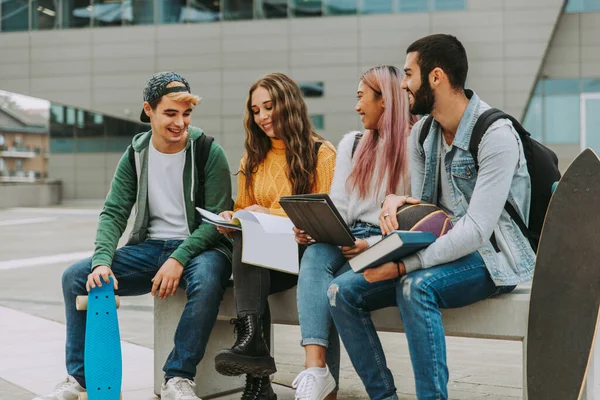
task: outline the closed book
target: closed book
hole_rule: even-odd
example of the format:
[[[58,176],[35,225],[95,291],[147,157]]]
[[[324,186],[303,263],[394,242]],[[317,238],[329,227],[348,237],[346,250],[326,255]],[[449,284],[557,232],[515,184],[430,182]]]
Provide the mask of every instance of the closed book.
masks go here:
[[[303,195],[281,196],[279,202],[287,215],[297,228],[304,231],[313,238],[316,242],[342,246],[354,246],[355,239],[350,230],[333,203],[327,194],[307,194]]]
[[[387,262],[393,261],[397,261],[426,247],[436,240],[436,236],[431,232],[405,231],[393,231],[380,241],[375,244],[353,258],[349,262],[350,266],[355,272],[359,272],[365,269],[376,267]]]

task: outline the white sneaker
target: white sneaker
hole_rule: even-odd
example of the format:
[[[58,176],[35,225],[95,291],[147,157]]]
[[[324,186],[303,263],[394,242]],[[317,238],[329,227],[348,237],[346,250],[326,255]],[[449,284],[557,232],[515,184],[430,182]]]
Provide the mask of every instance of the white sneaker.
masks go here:
[[[54,392],[48,395],[36,397],[34,400],[79,400],[79,393],[85,392],[85,390],[72,376],[68,376],[65,380],[57,385]]]
[[[296,389],[295,400],[322,400],[335,389],[335,381],[328,368],[329,367],[323,368],[312,367],[301,372],[295,379],[292,384],[292,387]]]
[[[197,398],[195,391],[196,387],[195,383],[191,380],[185,378],[177,377],[169,379],[167,383],[161,386],[161,400],[201,400],[198,396]]]

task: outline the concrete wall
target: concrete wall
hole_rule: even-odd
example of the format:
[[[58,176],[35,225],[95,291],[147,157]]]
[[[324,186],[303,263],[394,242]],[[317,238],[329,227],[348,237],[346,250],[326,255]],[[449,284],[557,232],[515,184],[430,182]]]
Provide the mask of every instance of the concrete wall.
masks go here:
[[[62,201],[62,186],[60,181],[50,181],[43,183],[0,183],[0,209],[12,207],[41,207],[58,204]]]
[[[431,33],[443,32],[455,34],[465,44],[470,62],[468,85],[490,104],[522,117],[555,26],[563,8],[564,0],[467,0],[467,11],[222,22],[202,24],[144,26],[16,33],[3,33],[0,38],[0,88],[134,120],[140,114],[142,86],[153,72],[172,69],[181,72],[190,82],[193,90],[204,99],[194,114],[193,123],[201,127],[225,148],[232,170],[236,170],[243,151],[243,110],[248,88],[255,79],[268,72],[280,71],[288,74],[299,82],[324,82],[324,98],[307,99],[310,114],[324,114],[324,137],[336,144],[344,133],[362,127],[353,109],[358,78],[363,71],[377,64],[387,63],[403,66],[405,49],[415,39]],[[51,177],[64,180],[66,198],[103,197],[119,155],[51,155],[49,169]]]

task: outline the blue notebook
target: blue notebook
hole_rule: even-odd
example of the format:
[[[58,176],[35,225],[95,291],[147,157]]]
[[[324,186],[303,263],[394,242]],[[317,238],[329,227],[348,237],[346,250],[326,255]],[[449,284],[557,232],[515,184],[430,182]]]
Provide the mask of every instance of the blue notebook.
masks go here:
[[[350,266],[355,272],[359,272],[365,269],[375,267],[390,261],[397,261],[426,247],[436,240],[435,235],[431,232],[403,231],[393,231],[380,241],[371,247],[356,256],[349,261]]]

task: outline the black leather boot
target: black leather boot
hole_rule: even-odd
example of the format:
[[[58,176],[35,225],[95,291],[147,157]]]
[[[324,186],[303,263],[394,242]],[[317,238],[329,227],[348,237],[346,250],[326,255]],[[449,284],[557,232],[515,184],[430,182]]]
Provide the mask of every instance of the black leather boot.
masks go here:
[[[260,377],[256,377],[251,375],[246,375],[246,384],[242,395],[241,400],[277,400],[277,395],[274,393],[269,376]]]
[[[276,372],[275,362],[271,355],[263,334],[262,320],[255,314],[250,314],[231,321],[235,325],[236,341],[231,349],[222,350],[215,356],[215,369],[220,373],[227,376],[236,376],[246,374],[259,377],[268,376]]]

